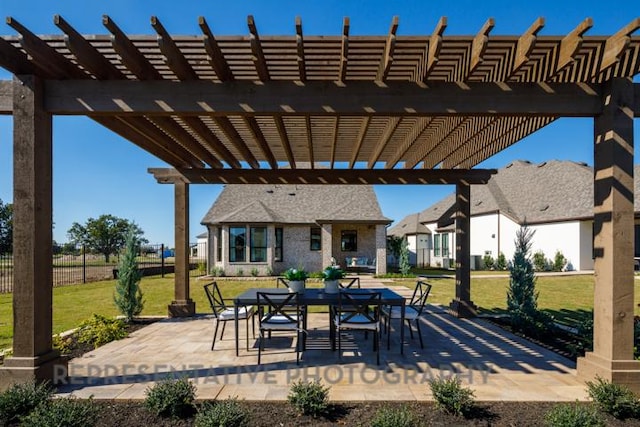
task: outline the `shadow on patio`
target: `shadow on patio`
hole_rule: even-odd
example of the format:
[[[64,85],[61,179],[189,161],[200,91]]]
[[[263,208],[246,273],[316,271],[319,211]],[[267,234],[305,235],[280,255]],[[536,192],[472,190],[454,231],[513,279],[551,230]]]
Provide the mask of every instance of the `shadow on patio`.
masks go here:
[[[236,396],[249,400],[285,400],[291,383],[299,379],[306,380],[322,379],[323,383],[331,386],[330,399],[342,401],[385,400],[432,400],[428,380],[441,376],[458,375],[464,385],[473,388],[477,400],[563,401],[586,400],[587,396],[583,382],[576,378],[574,362],[511,334],[481,319],[457,319],[447,314],[444,307],[429,305],[423,317],[421,327],[426,347],[422,351],[417,335],[412,339],[406,330],[404,355],[400,354],[398,324],[392,332],[392,340],[387,351],[386,336],[382,339],[381,364],[376,366],[371,336],[366,341],[362,334],[346,335],[341,358],[330,348],[327,313],[310,314],[307,348],[302,354],[300,365],[295,365],[294,338],[275,335],[266,345],[261,366],[257,364],[257,340],[250,338],[250,351],[245,350],[243,321],[240,327],[240,356],[235,356],[233,327],[227,328],[223,340],[217,341],[215,351],[210,350],[213,328],[212,317],[203,315],[186,319],[167,319],[153,324],[133,333],[129,338],[108,344],[69,362],[69,382],[59,389],[61,394],[71,393],[81,397],[93,396],[97,399],[143,399],[148,385],[169,375],[190,377],[197,386],[197,397],[203,399],[223,398]]]

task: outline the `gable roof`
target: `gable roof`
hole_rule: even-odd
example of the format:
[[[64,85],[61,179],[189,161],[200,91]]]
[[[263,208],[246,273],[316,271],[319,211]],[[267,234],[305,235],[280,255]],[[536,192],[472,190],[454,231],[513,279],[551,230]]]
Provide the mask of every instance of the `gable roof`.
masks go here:
[[[431,234],[431,231],[423,224],[419,222],[419,213],[415,213],[409,215],[402,219],[399,223],[392,227],[387,230],[387,235],[398,236],[402,237],[406,235],[427,234]]]
[[[499,169],[497,174],[493,175],[487,185],[471,185],[471,216],[500,212],[520,224],[526,223],[533,224],[592,218],[593,214],[593,168],[583,163],[554,160],[537,164],[519,160]],[[420,223],[437,223],[440,227],[451,223],[455,212],[455,194],[451,194],[418,214]],[[635,187],[640,188],[640,180],[638,176],[640,166],[635,166]],[[635,209],[639,210],[640,202],[636,196]]]
[[[391,220],[383,216],[372,186],[362,185],[251,185],[229,184],[224,189],[201,221],[202,225],[225,223],[259,223],[306,224],[336,222],[390,223]]]

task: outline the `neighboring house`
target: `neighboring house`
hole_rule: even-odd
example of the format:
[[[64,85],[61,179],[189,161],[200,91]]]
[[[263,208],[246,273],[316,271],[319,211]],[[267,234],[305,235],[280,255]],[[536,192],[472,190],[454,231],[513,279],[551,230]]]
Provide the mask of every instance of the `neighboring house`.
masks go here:
[[[214,267],[223,269],[227,275],[249,274],[255,268],[260,275],[277,274],[291,267],[302,267],[311,272],[321,270],[335,259],[339,265],[346,268],[346,258],[358,257],[362,261],[365,257],[369,265],[375,265],[375,271],[379,274],[386,273],[386,227],[392,221],[383,216],[372,186],[362,185],[226,185],[201,222],[207,227],[209,244],[208,259],[209,271]]]
[[[389,236],[407,237],[409,256],[409,264],[415,266],[424,266],[430,264],[430,255],[429,250],[431,247],[431,231],[423,224],[419,220],[419,214],[415,213],[407,216],[394,226],[388,229],[387,234]],[[398,265],[399,260],[393,258],[392,263]]]
[[[516,161],[497,171],[486,185],[471,185],[470,253],[472,269],[481,268],[481,259],[486,255],[496,258],[501,251],[509,261],[513,257],[516,232],[524,223],[535,232],[531,252],[543,251],[547,259],[553,259],[558,250],[569,260],[568,269],[593,270],[593,169],[585,164],[568,161],[552,161],[536,164],[525,161]],[[431,233],[431,241],[424,256],[429,261],[424,265],[451,267],[455,266],[455,193],[421,212],[404,218],[413,223],[417,214],[417,221]],[[398,228],[405,220],[390,230],[396,235],[407,235],[410,239],[413,233],[404,233]],[[637,182],[640,171],[636,165],[635,177]],[[638,198],[636,197],[636,212],[638,212]],[[636,236],[640,235],[636,226]],[[636,248],[640,247],[636,238]]]

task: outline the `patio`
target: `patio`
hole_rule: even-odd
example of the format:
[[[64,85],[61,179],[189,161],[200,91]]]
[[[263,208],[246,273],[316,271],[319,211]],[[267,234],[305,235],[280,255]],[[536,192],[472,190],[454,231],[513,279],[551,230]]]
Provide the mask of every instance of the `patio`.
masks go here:
[[[443,306],[429,305],[421,320],[425,349],[420,349],[418,337],[411,338],[407,332],[404,355],[399,354],[399,334],[393,332],[390,350],[386,350],[386,340],[382,341],[380,365],[376,365],[371,338],[365,341],[362,335],[347,338],[341,361],[337,352],[331,352],[326,313],[311,313],[309,319],[309,338],[299,366],[295,364],[292,337],[274,336],[264,349],[262,365],[257,365],[257,340],[250,339],[250,352],[244,349],[244,323],[240,322],[241,351],[239,357],[235,356],[233,326],[227,329],[223,340],[217,341],[215,351],[210,350],[213,328],[212,316],[202,314],[192,318],[175,318],[159,321],[133,333],[129,338],[111,343],[70,361],[68,383],[59,388],[59,393],[99,399],[143,399],[150,384],[169,375],[190,377],[197,387],[197,397],[201,399],[236,397],[249,400],[285,400],[292,381],[322,379],[323,383],[331,386],[330,399],[337,401],[392,400],[413,401],[429,401],[431,397],[428,380],[457,373],[463,385],[473,389],[479,401],[564,401],[587,400],[585,385],[576,376],[574,362],[513,335],[482,319],[459,319],[448,314]],[[381,283],[371,280],[362,287],[380,287]],[[400,288],[403,294],[410,296],[412,289]]]

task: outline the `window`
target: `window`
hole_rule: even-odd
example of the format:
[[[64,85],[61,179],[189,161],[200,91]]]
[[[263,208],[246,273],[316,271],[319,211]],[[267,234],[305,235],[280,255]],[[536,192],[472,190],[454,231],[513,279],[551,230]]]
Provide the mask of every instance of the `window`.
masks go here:
[[[311,227],[310,232],[310,250],[313,251],[318,251],[322,249],[322,245],[321,228],[319,227]]]
[[[440,256],[440,249],[441,235],[439,234],[435,234],[434,237],[433,244],[434,252],[434,256]]]
[[[444,257],[448,257],[449,255],[449,235],[450,234],[446,233],[442,235],[442,256]]]
[[[246,257],[245,253],[246,249],[246,227],[230,227],[229,232],[230,237],[229,240],[229,262],[246,262]]]
[[[222,261],[222,227],[218,227],[217,230],[216,259],[218,262]]]
[[[275,249],[274,260],[279,262],[283,261],[283,229],[281,228],[275,228]]]
[[[342,230],[341,233],[341,251],[346,252],[353,252],[357,251],[357,234],[356,230]]]
[[[250,227],[250,262],[266,262],[267,246],[267,231],[266,227]]]

